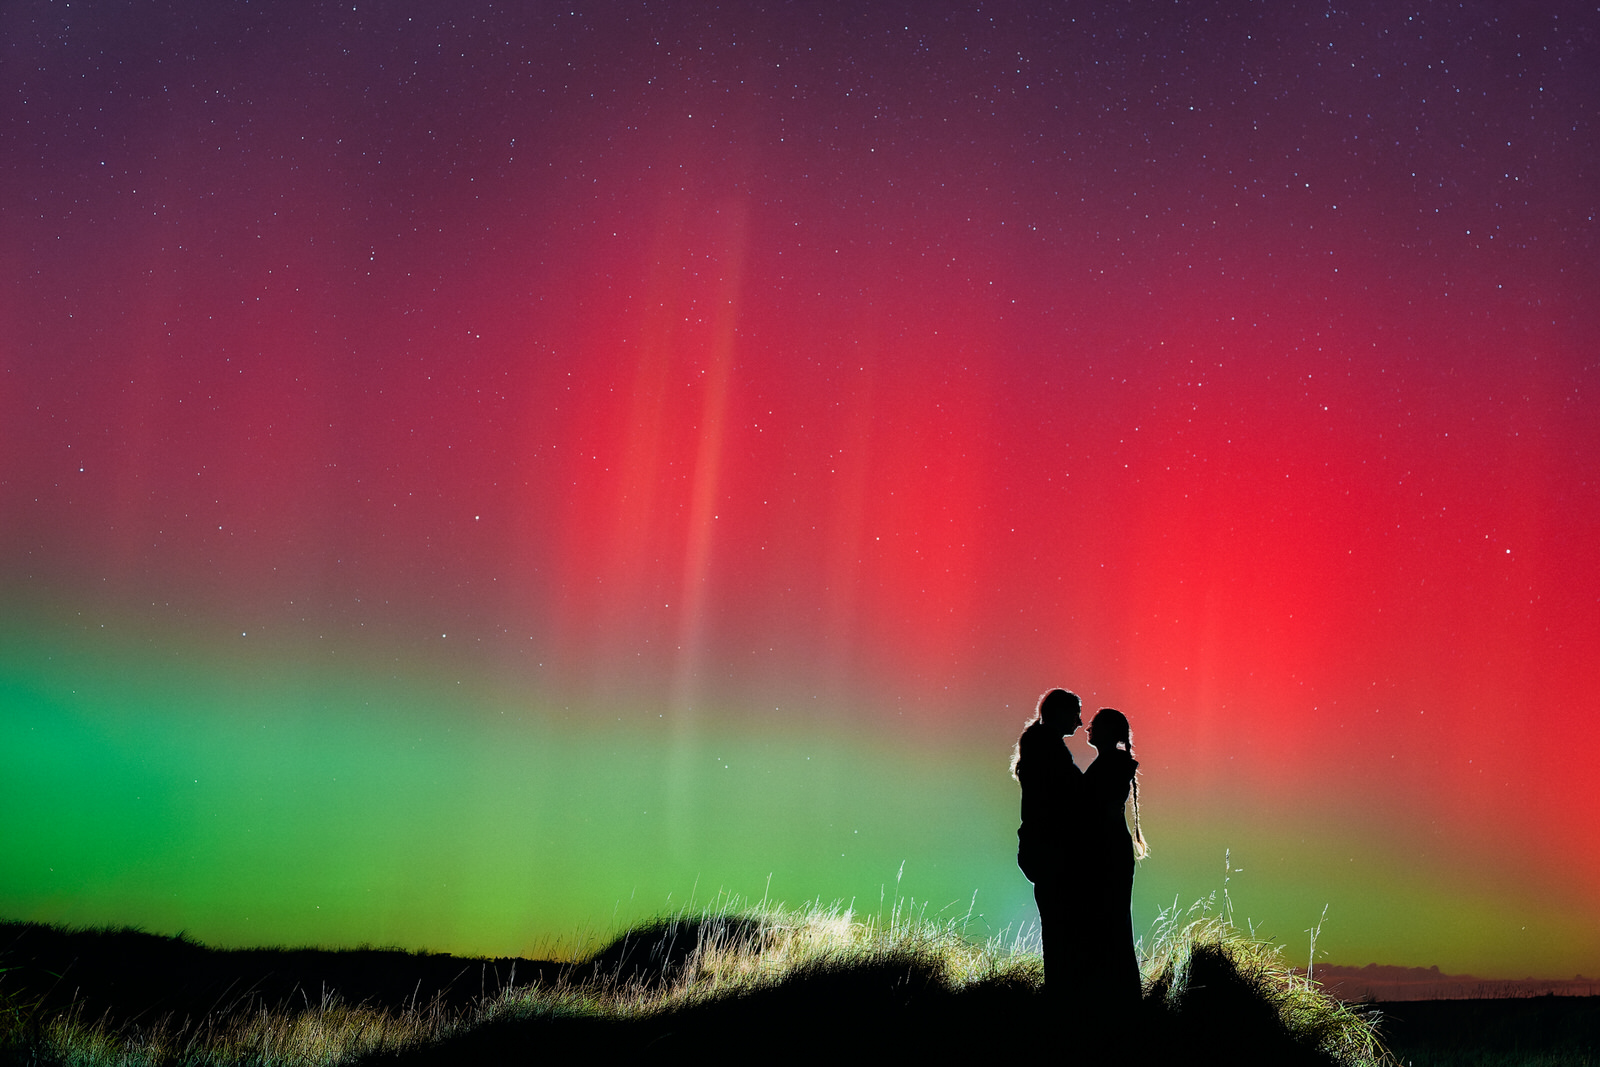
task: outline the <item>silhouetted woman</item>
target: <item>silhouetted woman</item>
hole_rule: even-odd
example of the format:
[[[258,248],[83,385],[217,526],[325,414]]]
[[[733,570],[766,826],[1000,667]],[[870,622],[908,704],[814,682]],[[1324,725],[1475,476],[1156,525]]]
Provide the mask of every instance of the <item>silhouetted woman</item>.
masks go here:
[[[1022,786],[1021,821],[1018,832],[1018,865],[1033,885],[1040,918],[1041,939],[1047,989],[1053,996],[1074,997],[1080,972],[1073,932],[1083,902],[1079,865],[1075,859],[1082,801],[1082,775],[1064,741],[1081,725],[1081,700],[1068,690],[1053,689],[1041,696],[1035,717],[1025,727],[1014,750],[1010,771]]]
[[[1097,750],[1097,757],[1083,773],[1084,817],[1078,833],[1084,849],[1084,902],[1080,925],[1085,994],[1095,1006],[1121,1015],[1131,1012],[1139,1003],[1141,983],[1131,920],[1131,895],[1136,859],[1148,854],[1139,825],[1137,766],[1131,747],[1131,733],[1127,719],[1116,709],[1102,708],[1095,716],[1088,729],[1088,743]],[[1131,791],[1133,799],[1133,831],[1131,837],[1123,813]]]

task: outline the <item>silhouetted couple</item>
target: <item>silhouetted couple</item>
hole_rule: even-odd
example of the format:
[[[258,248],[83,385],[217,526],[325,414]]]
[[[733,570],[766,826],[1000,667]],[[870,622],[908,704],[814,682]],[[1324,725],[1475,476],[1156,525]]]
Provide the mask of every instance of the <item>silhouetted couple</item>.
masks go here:
[[[1127,718],[1115,709],[1101,708],[1088,728],[1088,741],[1098,754],[1085,771],[1078,768],[1064,740],[1082,725],[1080,698],[1068,690],[1052,689],[1040,698],[1036,716],[1023,730],[1013,754],[1012,773],[1022,786],[1018,865],[1033,884],[1039,913],[1047,993],[1065,1007],[1092,1017],[1131,1014],[1139,1003],[1141,983],[1130,910],[1135,861],[1147,852],[1139,827],[1137,771]],[[1123,811],[1132,789],[1134,833],[1129,833]]]

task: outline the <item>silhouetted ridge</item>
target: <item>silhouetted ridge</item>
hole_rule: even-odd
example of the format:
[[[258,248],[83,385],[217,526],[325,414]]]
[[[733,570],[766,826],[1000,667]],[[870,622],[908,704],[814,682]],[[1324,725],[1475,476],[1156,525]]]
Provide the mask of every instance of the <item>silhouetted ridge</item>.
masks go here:
[[[665,1056],[711,1063],[952,1062],[1162,1064],[1217,1061],[1313,1067],[1376,1067],[1382,1056],[1369,1022],[1287,970],[1272,946],[1243,937],[1218,917],[1164,916],[1148,949],[1149,986],[1126,1014],[1093,1016],[1044,994],[1039,956],[1015,940],[969,943],[958,924],[902,914],[859,920],[838,907],[672,917],[627,932],[581,963],[475,959],[393,950],[209,950],[191,941],[124,930],[69,931],[28,923],[0,923],[0,1063],[289,1063],[438,1064],[526,1062],[575,1056],[592,1063]]]
[[[480,959],[394,949],[211,949],[181,935],[172,938],[130,929],[67,929],[36,923],[0,922],[0,992],[45,1014],[75,1008],[85,1020],[103,1019],[113,1027],[134,1021],[147,1024],[165,1016],[175,1020],[226,1017],[266,1007],[292,1009],[315,1006],[333,994],[354,1005],[363,1003],[397,1012],[434,1004],[458,1012],[501,990],[555,980],[563,964],[517,959]]]
[[[765,927],[759,920],[737,915],[712,915],[700,917],[679,917],[657,920],[627,931],[595,954],[588,962],[572,968],[567,981],[593,980],[627,985],[638,984],[650,988],[671,983],[682,977],[685,968],[704,948],[757,953],[763,946]]]

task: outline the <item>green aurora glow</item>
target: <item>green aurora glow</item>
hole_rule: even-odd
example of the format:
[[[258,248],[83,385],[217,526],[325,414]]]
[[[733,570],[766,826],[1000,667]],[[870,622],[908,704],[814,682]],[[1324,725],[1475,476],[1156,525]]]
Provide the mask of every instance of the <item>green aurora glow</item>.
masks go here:
[[[0,657],[0,802],[6,811],[0,907],[8,917],[80,924],[135,924],[160,933],[184,930],[210,944],[388,944],[476,954],[546,955],[573,952],[639,918],[726,898],[841,901],[865,912],[887,911],[898,895],[933,914],[971,917],[971,936],[1025,931],[1034,916],[1029,888],[1013,864],[1016,788],[1005,772],[1005,747],[912,745],[887,733],[780,722],[741,731],[732,715],[693,723],[643,711],[607,716],[460,684],[307,664],[303,658],[186,656],[167,646],[60,629],[27,629],[11,621]],[[1516,900],[1512,887],[1441,885],[1359,833],[1313,824],[1311,812],[1227,813],[1164,797],[1147,784],[1146,823],[1156,853],[1139,871],[1134,912],[1142,930],[1162,905],[1185,905],[1224,887],[1223,853],[1237,869],[1226,884],[1236,912],[1304,958],[1309,929],[1328,906],[1318,956],[1344,961],[1398,960],[1492,973],[1540,942],[1555,966],[1583,958],[1571,935],[1582,910]],[[1442,940],[1461,947],[1459,958],[1433,961],[1416,955]],[[1391,887],[1380,907],[1363,894],[1374,883]]]

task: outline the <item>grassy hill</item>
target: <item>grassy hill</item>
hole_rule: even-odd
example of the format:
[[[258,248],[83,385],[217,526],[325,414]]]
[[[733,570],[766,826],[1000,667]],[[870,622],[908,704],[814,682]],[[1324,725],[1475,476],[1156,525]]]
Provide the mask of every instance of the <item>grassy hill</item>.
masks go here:
[[[70,931],[36,924],[0,923],[0,1048],[9,1062],[37,1064],[445,1064],[530,1061],[569,1055],[602,1060],[681,1053],[705,1061],[775,1062],[962,1057],[1139,1063],[1196,1062],[1212,1052],[1229,1062],[1355,1067],[1384,1061],[1372,1016],[1345,1006],[1284,967],[1274,947],[1251,939],[1203,909],[1164,917],[1146,951],[1146,993],[1137,1019],[1080,1018],[1042,992],[1040,958],[1016,941],[969,942],[957,923],[938,923],[897,911],[886,921],[816,907],[717,911],[673,916],[631,930],[583,961],[485,960],[391,950],[211,950],[188,940],[121,930]]]

